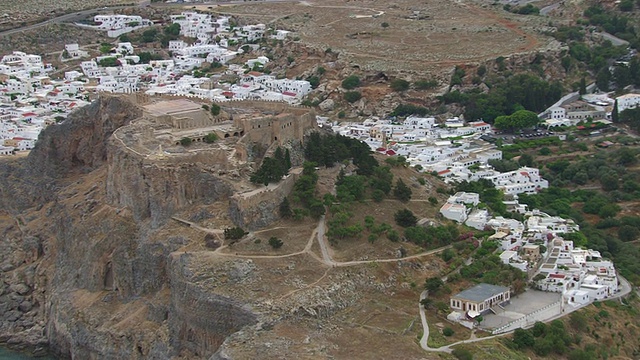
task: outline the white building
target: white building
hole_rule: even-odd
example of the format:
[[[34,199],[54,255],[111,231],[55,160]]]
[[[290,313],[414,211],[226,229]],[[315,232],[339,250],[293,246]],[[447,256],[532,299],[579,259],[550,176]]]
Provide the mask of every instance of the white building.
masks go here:
[[[617,97],[616,99],[618,103],[618,111],[621,112],[627,109],[636,107],[640,102],[640,94],[636,94],[630,93],[632,94],[628,94]]]
[[[523,167],[514,171],[494,175],[486,177],[488,180],[492,181],[495,187],[504,191],[505,194],[518,194],[522,193],[533,194],[542,189],[548,188],[548,181],[540,176],[538,168]]]
[[[451,203],[447,202],[441,207],[440,212],[445,218],[453,220],[458,222],[463,223],[467,218],[468,211],[465,205],[456,203]]]

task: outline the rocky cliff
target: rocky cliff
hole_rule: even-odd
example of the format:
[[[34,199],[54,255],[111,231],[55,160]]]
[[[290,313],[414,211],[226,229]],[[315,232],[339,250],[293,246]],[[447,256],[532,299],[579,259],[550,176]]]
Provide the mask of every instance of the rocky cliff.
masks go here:
[[[155,228],[163,224],[177,210],[194,202],[209,204],[216,201],[228,198],[233,192],[233,187],[228,183],[215,174],[194,163],[186,162],[175,164],[156,161],[149,161],[123,147],[122,143],[112,138],[109,148],[108,160],[108,170],[106,186],[108,202],[117,207],[125,207],[131,210],[136,221],[151,220],[151,226]]]
[[[165,223],[173,212],[192,203],[206,204],[228,196],[232,188],[209,172],[189,163],[164,167],[130,155],[111,140],[113,131],[140,116],[140,110],[123,97],[108,96],[73,114],[62,124],[49,127],[42,135],[29,158],[0,162],[0,167],[11,174],[0,182],[0,203],[4,209],[0,218],[0,342],[39,352],[49,349],[63,358],[89,359],[200,358],[210,357],[229,334],[255,321],[256,315],[239,301],[194,287],[185,268],[189,257],[182,249],[203,242],[204,234],[186,231],[175,223]]]

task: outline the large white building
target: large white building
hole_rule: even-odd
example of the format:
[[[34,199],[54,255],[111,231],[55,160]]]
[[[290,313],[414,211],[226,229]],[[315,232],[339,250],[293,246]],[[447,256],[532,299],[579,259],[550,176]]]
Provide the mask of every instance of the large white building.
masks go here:
[[[539,169],[528,167],[523,167],[519,169],[511,172],[501,173],[486,177],[489,180],[493,183],[496,188],[503,190],[505,194],[518,194],[522,193],[533,194],[543,189],[548,188],[548,181],[540,176]]]
[[[627,94],[617,97],[616,99],[618,103],[618,111],[620,112],[627,109],[637,107],[640,102],[640,94],[636,94],[630,93],[632,94]]]

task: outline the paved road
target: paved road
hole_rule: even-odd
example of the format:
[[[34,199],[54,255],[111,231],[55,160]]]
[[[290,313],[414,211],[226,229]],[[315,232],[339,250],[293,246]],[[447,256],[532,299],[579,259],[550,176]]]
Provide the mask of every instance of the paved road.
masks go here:
[[[0,37],[22,32],[34,29],[48,25],[53,24],[59,23],[72,22],[87,18],[90,14],[100,11],[122,9],[126,8],[135,7],[142,7],[146,6],[150,3],[146,1],[138,5],[133,5],[104,7],[100,7],[76,12],[67,14],[52,18],[42,22],[26,26],[8,30],[0,32]]]
[[[558,8],[561,4],[561,2],[558,2],[544,7],[541,9],[540,10],[540,15],[546,16],[547,15],[552,11]]]
[[[599,32],[601,33],[596,33],[603,37],[603,39],[611,41],[612,45],[617,46],[625,46],[629,45],[629,42],[625,40],[619,38],[613,35],[606,32]]]

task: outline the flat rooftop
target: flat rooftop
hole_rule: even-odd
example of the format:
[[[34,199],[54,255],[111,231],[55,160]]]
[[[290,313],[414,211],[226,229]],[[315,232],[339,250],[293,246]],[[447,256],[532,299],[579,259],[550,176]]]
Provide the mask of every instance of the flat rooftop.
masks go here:
[[[202,105],[198,103],[189,100],[183,99],[177,99],[175,100],[168,100],[155,102],[144,106],[144,109],[150,113],[157,116],[164,115],[172,115],[199,110],[202,110]]]
[[[482,283],[463,291],[454,296],[452,298],[467,300],[476,302],[480,302],[499,294],[503,293],[509,290],[509,288],[501,286],[494,285]]]

